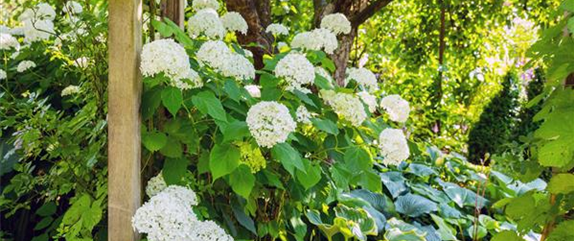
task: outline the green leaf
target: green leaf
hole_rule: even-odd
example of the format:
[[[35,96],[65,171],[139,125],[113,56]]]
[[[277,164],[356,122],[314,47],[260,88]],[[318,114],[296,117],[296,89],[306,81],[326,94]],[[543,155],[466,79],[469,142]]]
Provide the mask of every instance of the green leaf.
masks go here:
[[[168,140],[167,136],[163,133],[155,131],[153,132],[149,132],[143,133],[142,137],[142,142],[144,146],[147,149],[152,152],[158,151],[166,145]]]
[[[227,120],[225,111],[219,99],[210,91],[204,91],[199,93],[192,97],[192,101],[195,106],[204,114],[208,114],[215,119],[226,122]]]
[[[360,175],[364,171],[369,171],[372,166],[372,158],[370,154],[362,148],[357,146],[352,146],[348,148],[344,155],[344,159],[346,168],[353,173]],[[380,184],[380,179],[377,174],[377,179],[379,179]]]
[[[396,201],[395,200],[395,205],[397,212],[404,214],[411,217],[417,217],[423,214],[427,214],[434,211],[438,210],[437,204],[419,195],[409,193],[405,195],[398,197]]]
[[[181,158],[173,159],[168,157],[164,162],[163,168],[161,173],[167,185],[174,185],[181,184],[183,178],[187,172],[188,160]]]
[[[437,231],[442,241],[443,240],[447,241],[454,240],[458,240],[456,237],[456,231],[449,225],[445,222],[443,218],[440,217],[433,214],[430,214],[432,219],[436,223],[439,228]]]
[[[306,167],[307,173],[302,172],[300,171],[296,171],[296,175],[297,179],[302,186],[307,190],[312,187],[316,185],[321,179],[321,167],[318,165],[311,164],[310,162],[304,159],[304,163]]]
[[[153,20],[152,23],[152,24],[157,31],[163,36],[161,37],[170,37],[173,33],[173,32],[169,26],[162,22],[157,20]]]
[[[82,214],[82,219],[83,229],[86,229],[91,231],[100,221],[102,217],[102,211],[101,207],[95,205],[95,201],[94,204]]]
[[[162,98],[161,97],[161,92],[162,94],[161,88],[154,88],[145,92],[142,97],[141,104],[141,110],[142,120],[146,120],[151,117],[152,117],[155,112],[158,108],[161,103]]]
[[[210,169],[213,176],[213,182],[218,178],[231,173],[239,166],[240,153],[239,149],[235,146],[230,144],[222,144],[220,145],[215,145],[212,150],[210,154]]]
[[[316,107],[317,107],[316,105],[313,101],[308,95],[304,93],[299,90],[295,90],[293,93],[301,100],[305,103],[311,106]]]
[[[566,173],[561,173],[563,174],[558,174],[555,176],[553,176],[548,185],[548,191],[552,193],[559,194],[566,194],[570,193],[574,191],[574,174]]]
[[[182,146],[180,142],[174,138],[168,138],[167,143],[164,147],[160,149],[160,153],[166,157],[177,158],[181,157],[183,155],[183,151]]]
[[[561,241],[574,240],[574,232],[571,231],[574,230],[574,220],[567,220],[569,221],[564,221],[558,224],[552,231],[548,237],[547,241]]]
[[[240,165],[231,173],[229,181],[232,188],[234,192],[246,199],[249,199],[249,196],[255,184],[255,176],[251,173],[251,169],[246,165]]]
[[[567,27],[570,33],[574,33],[574,17],[572,17],[568,20]]]
[[[230,123],[226,126],[226,127],[222,129],[222,132],[224,137],[223,142],[226,142],[236,140],[240,140],[251,135],[250,134],[247,124],[243,121],[235,121]]]
[[[36,214],[40,216],[45,217],[53,215],[56,211],[57,207],[55,203],[53,202],[48,202],[44,204],[36,211]]]
[[[382,183],[380,178],[378,174],[371,170],[367,170],[369,171],[365,171],[360,175],[360,179],[359,183],[362,187],[374,192],[382,192]]]
[[[265,88],[268,87],[275,87],[278,85],[279,81],[275,76],[266,72],[263,72],[260,77],[260,83],[261,87]]]
[[[560,8],[563,10],[571,12],[574,12],[574,0],[564,0],[561,5]]]
[[[52,217],[48,216],[49,217],[45,217],[39,222],[35,225],[34,230],[39,230],[43,229],[47,227],[52,223],[53,219]]]
[[[331,72],[334,72],[336,69],[336,67],[333,61],[328,58],[323,58],[321,61],[323,67],[324,67]]]
[[[175,87],[169,86],[164,89],[161,93],[162,102],[163,104],[173,116],[177,116],[176,115],[183,101],[183,98],[181,90]]]
[[[525,241],[521,237],[517,235],[515,231],[507,230],[500,232],[495,235],[494,236],[491,241]]]
[[[238,102],[240,100],[241,96],[241,91],[238,86],[236,82],[230,79],[226,80],[226,81],[224,85],[224,89],[228,95],[231,99]]]
[[[320,130],[324,131],[330,134],[337,135],[339,134],[339,130],[336,124],[332,121],[328,119],[323,120],[323,119],[316,118],[312,118],[311,120],[314,125]]]
[[[277,160],[279,160],[285,169],[295,178],[295,169],[297,169],[304,173],[306,173],[305,167],[301,158],[300,154],[290,145],[286,143],[279,143],[274,146],[271,150],[272,157]]]
[[[256,230],[254,221],[249,217],[239,205],[235,202],[234,201],[232,205],[231,205],[233,213],[236,218],[236,219],[242,226],[246,228],[254,234],[257,235],[257,230]]]
[[[84,194],[78,199],[73,202],[71,206],[66,212],[62,221],[63,225],[71,225],[77,222],[81,218],[82,214],[88,210],[90,208],[91,200],[90,196],[88,194]]]
[[[397,197],[407,190],[406,184],[405,183],[406,179],[404,178],[400,172],[384,172],[386,173],[381,173],[379,174],[384,185],[387,189],[393,198]]]

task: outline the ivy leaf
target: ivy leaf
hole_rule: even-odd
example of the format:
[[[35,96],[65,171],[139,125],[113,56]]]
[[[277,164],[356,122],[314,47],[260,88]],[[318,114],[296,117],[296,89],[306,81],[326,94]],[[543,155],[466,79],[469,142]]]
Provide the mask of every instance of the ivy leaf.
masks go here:
[[[235,193],[246,199],[248,199],[251,192],[254,186],[255,182],[255,176],[251,173],[251,169],[245,165],[239,165],[231,174],[229,179],[230,185]]]
[[[548,185],[548,191],[552,193],[559,194],[566,194],[570,193],[574,191],[574,174],[566,173],[562,173],[552,177]]]
[[[409,193],[405,195],[398,197],[396,201],[395,200],[395,205],[397,212],[404,214],[411,217],[417,217],[424,214],[439,210],[437,204],[419,195]]]
[[[183,98],[181,90],[175,87],[170,86],[161,91],[161,96],[162,102],[163,104],[173,116],[177,116],[176,115],[183,101]]]
[[[187,159],[181,158],[175,159],[169,158],[164,161],[164,165],[162,171],[162,175],[167,185],[173,185],[180,184],[187,171],[188,161]]]
[[[284,168],[295,178],[295,169],[297,169],[304,173],[307,173],[299,152],[295,150],[292,146],[286,143],[278,143],[271,149],[271,153],[273,158],[280,161]]]
[[[153,132],[147,132],[142,135],[142,142],[145,148],[152,152],[158,151],[166,145],[168,140],[167,136],[163,133],[155,131]]]
[[[326,132],[330,134],[337,135],[339,134],[339,130],[337,127],[337,123],[336,125],[333,121],[326,119],[325,120],[317,118],[312,118],[311,121],[318,129]]]
[[[302,186],[307,190],[312,187],[316,185],[321,179],[321,168],[319,165],[315,165],[311,164],[308,160],[304,159],[303,158],[306,167],[307,173],[302,172],[300,171],[296,171],[296,175],[297,179]]]
[[[192,102],[203,114],[208,114],[215,119],[226,122],[227,120],[225,112],[221,103],[219,99],[210,91],[204,91],[199,93],[192,97]]]
[[[238,148],[233,145],[229,144],[223,144],[221,145],[215,145],[212,150],[210,154],[210,169],[213,176],[213,182],[218,178],[231,173],[239,166],[240,152]]]

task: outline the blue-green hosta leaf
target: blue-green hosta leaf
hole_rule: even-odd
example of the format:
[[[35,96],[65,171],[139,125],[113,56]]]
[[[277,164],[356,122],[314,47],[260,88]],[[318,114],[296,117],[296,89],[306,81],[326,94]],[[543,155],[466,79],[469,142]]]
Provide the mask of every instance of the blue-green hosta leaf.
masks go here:
[[[449,206],[448,204],[441,202],[439,205],[439,213],[440,213],[442,217],[448,218],[457,219],[462,217],[462,213],[458,210],[454,208]]]
[[[377,228],[374,220],[364,209],[358,208],[350,208],[344,205],[340,205],[334,208],[336,217],[334,221],[335,221],[335,225],[339,226],[343,235],[349,237],[354,237],[360,240],[366,240],[368,235],[377,235]],[[352,236],[348,236],[345,231],[344,233],[345,228],[351,231]]]
[[[352,191],[351,191],[350,195],[356,198],[359,198],[367,202],[375,209],[383,213],[388,216],[391,216],[396,213],[394,204],[390,198],[383,194],[375,193],[368,190],[362,189],[357,189]]]
[[[439,228],[437,231],[441,239],[442,240],[449,241],[454,240],[458,240],[456,237],[456,230],[449,225],[440,217],[433,214],[431,214],[431,217],[435,223],[436,223]]]
[[[385,240],[392,241],[426,241],[425,237],[427,233],[423,231],[410,224],[404,222],[395,218],[388,219],[385,235],[384,233]]]
[[[408,172],[412,173],[420,177],[427,177],[433,175],[438,175],[436,171],[433,169],[425,165],[415,163],[411,163],[408,167]]]
[[[468,189],[464,188],[452,183],[443,183],[444,192],[460,207],[469,206],[473,206],[478,205],[478,209],[483,207],[489,202],[486,199],[474,192]]]
[[[380,174],[383,184],[387,189],[393,198],[397,197],[406,191],[407,191],[407,187],[405,183],[405,179],[406,180],[400,172],[386,172]]]
[[[415,193],[421,195],[430,199],[438,203],[446,203],[450,201],[450,199],[445,193],[434,188],[425,183],[415,183],[410,185],[410,187],[414,194]]]
[[[395,203],[396,210],[400,213],[404,214],[411,217],[417,217],[421,215],[430,213],[438,210],[437,204],[428,199],[425,198],[419,195],[409,193],[405,195],[398,197]]]
[[[423,226],[416,222],[414,224],[417,228],[426,233],[425,239],[428,241],[443,241],[440,236],[437,230],[431,225]]]

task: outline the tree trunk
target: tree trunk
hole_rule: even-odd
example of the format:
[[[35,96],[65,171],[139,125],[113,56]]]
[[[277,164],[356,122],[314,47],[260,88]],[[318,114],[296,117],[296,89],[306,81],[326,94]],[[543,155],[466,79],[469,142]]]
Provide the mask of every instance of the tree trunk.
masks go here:
[[[335,52],[331,57],[336,67],[335,73],[334,74],[334,78],[339,86],[344,86],[345,82],[347,65],[354,40],[356,36],[358,28],[356,27],[352,27],[351,33],[346,35],[339,36],[339,46]]]
[[[161,3],[161,11],[162,17],[167,18],[176,23],[179,27],[183,29],[184,25],[184,5],[183,0],[163,0]]]

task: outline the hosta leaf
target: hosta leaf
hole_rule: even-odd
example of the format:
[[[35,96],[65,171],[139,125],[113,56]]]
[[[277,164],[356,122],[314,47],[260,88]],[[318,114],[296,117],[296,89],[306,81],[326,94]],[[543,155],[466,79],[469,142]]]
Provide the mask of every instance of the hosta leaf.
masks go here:
[[[407,190],[407,188],[405,183],[405,179],[400,172],[384,172],[386,173],[381,173],[380,176],[384,186],[385,186],[393,198],[396,198]]]
[[[414,226],[403,221],[399,220],[395,218],[388,219],[385,235],[384,233],[385,240],[392,241],[426,241],[425,236],[426,236],[426,232],[420,230]]]
[[[408,194],[398,197],[395,203],[396,210],[400,213],[404,214],[411,217],[417,217],[423,214],[426,214],[438,210],[437,204],[421,196],[414,194]]]
[[[437,175],[437,172],[433,169],[425,165],[415,163],[411,163],[408,167],[408,171],[420,177],[427,177],[433,175]]]

